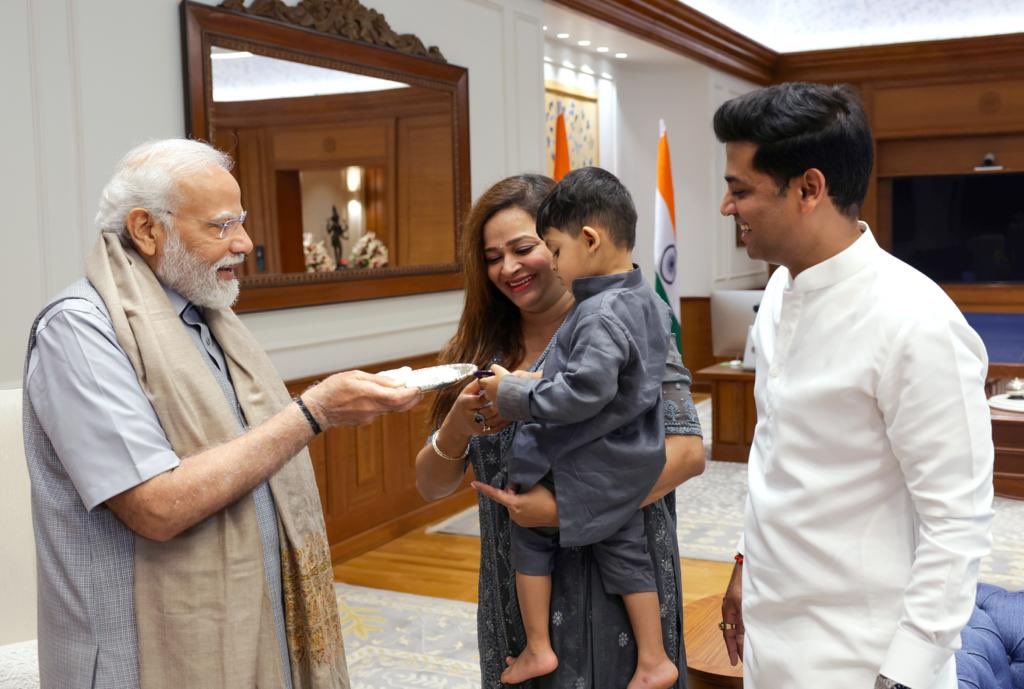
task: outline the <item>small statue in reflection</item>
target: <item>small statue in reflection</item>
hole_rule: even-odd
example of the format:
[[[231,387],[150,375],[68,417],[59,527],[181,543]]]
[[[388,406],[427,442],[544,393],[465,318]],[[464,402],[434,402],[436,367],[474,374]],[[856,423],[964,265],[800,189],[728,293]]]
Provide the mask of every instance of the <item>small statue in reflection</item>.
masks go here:
[[[326,225],[326,231],[331,239],[331,244],[335,258],[335,269],[341,269],[347,266],[347,260],[342,257],[342,239],[348,239],[348,228],[347,221],[339,216],[336,206],[332,204],[332,214]]]

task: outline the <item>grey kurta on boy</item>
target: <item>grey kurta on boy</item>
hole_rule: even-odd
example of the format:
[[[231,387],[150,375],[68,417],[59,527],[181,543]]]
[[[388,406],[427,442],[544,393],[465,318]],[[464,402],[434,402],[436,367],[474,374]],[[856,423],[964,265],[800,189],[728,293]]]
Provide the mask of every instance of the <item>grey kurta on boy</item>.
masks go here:
[[[598,543],[611,535],[636,514],[664,467],[665,455],[660,386],[669,344],[670,312],[644,280],[638,267],[629,272],[581,278],[572,283],[577,304],[557,334],[555,343],[544,364],[544,377],[539,379],[504,376],[496,402],[502,418],[543,422],[523,424],[513,443],[509,480],[525,491],[550,472],[555,480],[562,548]]]

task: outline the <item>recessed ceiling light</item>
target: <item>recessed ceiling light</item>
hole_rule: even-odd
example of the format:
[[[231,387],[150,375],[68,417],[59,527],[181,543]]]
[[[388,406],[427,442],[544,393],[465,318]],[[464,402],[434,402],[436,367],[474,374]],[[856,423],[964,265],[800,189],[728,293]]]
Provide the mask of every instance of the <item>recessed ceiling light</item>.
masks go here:
[[[543,59],[544,62],[549,63],[553,63],[553,59],[552,58],[548,56],[544,56]]]
[[[567,68],[571,69],[575,69],[575,66],[571,61],[567,60],[563,60],[562,65]]]
[[[615,53],[615,57],[619,59],[624,59],[628,57],[628,53],[624,52],[617,52],[619,53]]]
[[[609,52],[609,48],[606,46],[600,46],[595,49],[599,53],[605,53]]]
[[[591,41],[587,40],[580,40],[576,43],[580,46],[585,47],[591,45]]]
[[[556,38],[562,39],[569,38],[570,34],[565,32],[561,32],[556,34]]]
[[[586,74],[590,75],[594,74],[594,70],[590,67],[588,65],[585,65],[581,66],[580,71]]]
[[[547,31],[548,30],[548,26],[545,25],[541,27],[543,31]]]
[[[601,77],[605,79],[612,80],[613,78],[611,74],[607,72],[601,72]]]

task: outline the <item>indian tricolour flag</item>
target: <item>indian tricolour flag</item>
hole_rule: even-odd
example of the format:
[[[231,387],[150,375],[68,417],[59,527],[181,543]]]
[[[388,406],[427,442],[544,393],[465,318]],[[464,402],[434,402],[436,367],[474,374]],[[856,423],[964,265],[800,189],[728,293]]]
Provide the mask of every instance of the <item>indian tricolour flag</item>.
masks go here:
[[[673,314],[672,331],[680,352],[682,352],[679,285],[677,275],[676,227],[674,205],[674,196],[669,148],[666,129],[664,121],[660,119],[657,164],[657,188],[655,202],[654,264],[656,269],[655,289],[659,296],[667,302]]]

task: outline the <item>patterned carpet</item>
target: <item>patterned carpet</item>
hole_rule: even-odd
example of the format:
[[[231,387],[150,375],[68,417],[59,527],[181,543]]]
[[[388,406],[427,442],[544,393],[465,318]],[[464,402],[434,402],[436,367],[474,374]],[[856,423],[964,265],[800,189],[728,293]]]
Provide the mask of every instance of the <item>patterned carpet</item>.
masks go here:
[[[731,562],[742,526],[742,519],[746,490],[746,463],[708,461],[704,474],[687,482],[677,490],[677,533],[682,556],[687,558]],[[981,562],[980,580],[1016,590],[1024,586],[1024,501],[997,498],[994,503],[995,515],[993,523],[993,551]],[[480,536],[476,507],[472,507],[432,527],[431,531]],[[711,428],[711,406],[709,400],[703,400],[697,407],[703,429],[706,453],[710,458]]]
[[[394,689],[398,688],[455,689],[480,688],[480,675],[476,638],[476,608],[473,604],[373,589],[337,583],[336,592],[341,617],[351,684],[354,689]]]

